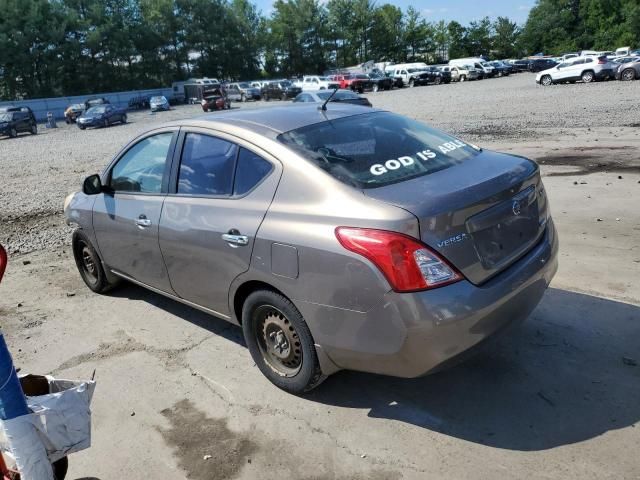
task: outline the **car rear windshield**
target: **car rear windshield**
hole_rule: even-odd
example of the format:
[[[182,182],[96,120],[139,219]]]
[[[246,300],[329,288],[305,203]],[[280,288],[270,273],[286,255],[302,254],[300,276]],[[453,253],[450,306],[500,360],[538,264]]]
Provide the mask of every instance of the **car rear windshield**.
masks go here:
[[[8,122],[12,120],[12,114],[10,113],[0,113],[0,122]]]
[[[361,189],[380,187],[436,172],[459,164],[476,155],[478,150],[462,141],[431,128],[424,124],[399,115],[386,112],[375,112],[331,120],[307,126],[281,134],[277,139],[340,181]]]

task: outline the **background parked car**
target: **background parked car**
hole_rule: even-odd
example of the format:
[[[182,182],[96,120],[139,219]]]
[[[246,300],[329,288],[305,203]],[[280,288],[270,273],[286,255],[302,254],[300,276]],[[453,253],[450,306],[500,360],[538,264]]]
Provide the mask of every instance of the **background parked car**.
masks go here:
[[[105,104],[92,107],[86,110],[82,115],[78,117],[77,122],[78,127],[82,130],[88,127],[107,127],[112,124],[117,122],[124,124],[127,122],[127,115],[125,110],[110,104]]]
[[[240,102],[244,101],[244,97],[241,91],[237,88],[233,86],[229,85],[230,86],[224,87],[222,89],[229,101],[233,101]]]
[[[615,71],[615,78],[618,80],[629,81],[637,79],[640,79],[640,56],[635,57],[627,57],[620,61]]]
[[[334,90],[321,90],[314,92],[303,92],[297,95],[293,103],[324,103],[330,96],[331,98],[330,103],[336,102],[339,103],[346,103],[366,106],[371,107],[372,105],[368,99],[359,95],[351,90],[343,89],[338,89],[334,95]]]
[[[84,112],[85,108],[85,104],[71,104],[66,108],[64,112],[65,122],[68,124],[75,123],[78,117]]]
[[[394,85],[393,79],[377,73],[372,73],[368,75],[372,83],[372,91],[376,92],[380,90],[391,90]]]
[[[91,98],[85,101],[85,110],[89,110],[91,108],[95,106],[102,105],[110,104],[110,102],[108,99],[101,97],[97,97],[95,98]]]
[[[261,93],[260,88],[255,87],[251,85],[247,82],[241,82],[239,83],[233,83],[229,86],[239,90],[241,94],[241,100],[242,102],[250,100],[261,100]]]
[[[614,77],[613,64],[605,56],[599,57],[586,56],[573,59],[541,72],[536,77],[536,83],[546,86],[558,83],[572,83],[581,80],[585,83],[589,83],[598,80],[604,80]]]
[[[456,81],[463,82],[469,80],[477,80],[480,76],[478,71],[473,67],[469,65],[463,66],[450,66],[450,72],[452,81]]]
[[[6,110],[0,111],[0,135],[5,135],[13,138],[17,137],[20,132],[29,132],[32,134],[37,134],[37,124],[33,115],[30,111],[17,109],[19,110]]]
[[[294,98],[302,91],[302,89],[293,85],[289,80],[285,80],[283,81],[274,81],[269,83],[262,91],[262,98],[266,101],[273,99],[286,100]]]
[[[517,60],[514,62],[512,64],[514,72],[521,72],[530,71],[530,66],[532,62],[533,61],[528,59],[524,59],[522,60]]]
[[[205,91],[203,95],[203,99],[201,100],[201,104],[203,111],[207,112],[211,111],[229,109],[231,108],[231,102],[228,98],[225,90],[220,87],[210,90]]]
[[[528,66],[528,70],[534,73],[543,71],[555,67],[558,63],[551,59],[534,59],[536,60],[531,60]]]
[[[312,91],[326,89],[332,89],[339,88],[339,84],[336,82],[331,80],[327,77],[319,76],[304,76],[302,82],[302,90],[308,91]]]
[[[512,72],[513,68],[513,67],[504,63],[500,61],[492,61],[488,63],[495,68],[493,69],[497,72],[496,74],[498,77],[507,76]]]
[[[130,109],[135,109],[137,110],[149,108],[150,104],[150,97],[147,95],[143,95],[130,98],[128,105]]]
[[[149,102],[151,111],[153,112],[160,111],[166,111],[170,110],[170,105],[168,100],[163,96],[155,96],[150,98]]]
[[[448,66],[444,67],[445,66],[428,66],[426,70],[435,74],[434,81],[435,84],[439,84],[442,83],[447,84],[451,82],[451,74]]]

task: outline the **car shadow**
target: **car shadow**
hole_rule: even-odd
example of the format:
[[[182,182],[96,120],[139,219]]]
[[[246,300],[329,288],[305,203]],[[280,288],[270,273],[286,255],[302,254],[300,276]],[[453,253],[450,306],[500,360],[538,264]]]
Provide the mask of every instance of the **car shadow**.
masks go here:
[[[396,420],[472,442],[509,450],[538,451],[587,440],[613,430],[632,426],[640,420],[640,367],[633,365],[639,361],[640,307],[564,290],[550,289],[537,309],[525,323],[485,346],[476,356],[449,370],[418,379],[401,379],[350,372],[341,372],[307,397],[311,400],[329,405],[369,410],[368,417]]]
[[[208,331],[240,345],[246,346],[242,332],[240,327],[225,320],[206,313],[184,304],[131,283],[124,283],[122,286],[108,293],[111,297],[124,298],[140,301],[144,301],[173,315],[188,321],[193,324]]]
[[[612,430],[633,426],[640,420],[640,367],[634,364],[640,361],[640,306],[553,288],[548,290],[539,306],[526,322],[485,345],[476,356],[449,370],[417,379],[404,379],[347,371],[339,372],[303,398],[310,401],[339,407],[368,410],[368,417],[392,420],[435,431],[472,442],[509,450],[538,451],[591,439]],[[127,285],[113,292],[114,296],[144,301],[240,345],[245,345],[241,328],[134,285]]]

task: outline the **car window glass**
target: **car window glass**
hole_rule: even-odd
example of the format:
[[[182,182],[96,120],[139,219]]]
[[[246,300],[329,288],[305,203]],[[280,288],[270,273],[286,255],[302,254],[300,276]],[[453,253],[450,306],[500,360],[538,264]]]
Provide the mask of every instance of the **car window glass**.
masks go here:
[[[592,63],[593,61],[593,59],[589,58],[585,60],[585,63]]]
[[[236,170],[234,186],[234,195],[243,195],[253,188],[272,171],[272,164],[256,154],[243,148],[240,148]]]
[[[178,179],[178,193],[196,195],[230,195],[232,191],[233,177],[237,152],[237,145],[212,136],[193,133],[188,133],[185,139]]]
[[[173,135],[172,131],[145,138],[128,150],[120,159],[113,168],[111,174],[110,186],[114,191],[121,192],[161,193],[162,180],[165,169],[166,160]]]
[[[578,65],[583,64],[585,63],[585,59],[578,59],[580,60],[576,60],[571,64],[574,65]]]

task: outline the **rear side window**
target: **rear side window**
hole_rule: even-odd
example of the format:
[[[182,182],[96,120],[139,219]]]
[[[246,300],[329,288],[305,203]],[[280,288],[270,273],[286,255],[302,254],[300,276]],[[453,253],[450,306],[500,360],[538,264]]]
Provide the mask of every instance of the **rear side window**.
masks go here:
[[[266,177],[272,170],[272,164],[252,152],[241,147],[239,152],[234,185],[234,195],[244,195],[252,189]]]
[[[232,143],[212,136],[195,133],[188,133],[185,139],[178,178],[177,194],[202,195],[231,195],[232,191],[234,170],[238,147]]]
[[[375,112],[368,114],[356,115],[311,125],[279,135],[278,140],[291,148],[337,179],[352,186],[363,189],[380,187],[439,171],[461,163],[476,155],[479,151],[462,141],[431,128],[424,124],[399,115],[386,112]]]

